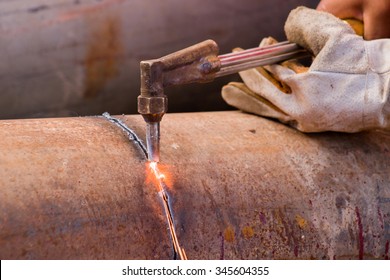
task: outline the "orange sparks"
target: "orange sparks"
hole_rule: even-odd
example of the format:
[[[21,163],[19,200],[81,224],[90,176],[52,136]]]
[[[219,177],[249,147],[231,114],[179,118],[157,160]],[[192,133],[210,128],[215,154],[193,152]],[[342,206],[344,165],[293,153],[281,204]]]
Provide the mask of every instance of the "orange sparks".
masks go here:
[[[171,210],[169,206],[169,199],[168,194],[166,191],[165,175],[160,171],[157,165],[157,162],[149,162],[149,167],[154,175],[159,191],[161,195],[162,201],[164,206],[164,210],[166,218],[169,228],[175,252],[179,256],[182,261],[187,259],[184,249],[180,245],[176,233],[175,227],[173,221]]]
[[[157,166],[157,162],[150,162],[150,167],[153,171],[157,179],[165,179],[165,175],[161,173]]]
[[[162,183],[162,179],[163,180],[165,176],[161,173],[160,172],[157,166],[157,163],[155,162],[150,162],[149,166],[153,172],[154,175],[157,181],[157,185],[159,189],[159,193],[160,192],[164,190]]]
[[[147,180],[149,182],[153,182],[153,184],[157,185],[160,191],[164,188],[168,188],[172,185],[170,179],[170,177],[165,174],[169,174],[166,167],[165,169],[164,166],[160,166],[155,162],[152,161],[147,163],[147,169],[149,169],[153,172],[147,172],[148,175]]]

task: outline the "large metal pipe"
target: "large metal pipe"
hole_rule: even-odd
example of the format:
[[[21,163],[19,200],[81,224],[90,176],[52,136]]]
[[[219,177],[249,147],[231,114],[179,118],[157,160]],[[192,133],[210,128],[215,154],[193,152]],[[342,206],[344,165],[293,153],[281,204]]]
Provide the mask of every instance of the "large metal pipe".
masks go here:
[[[390,226],[390,134],[378,131],[355,134],[325,133],[308,135],[269,120],[237,112],[168,114],[161,123],[161,167],[167,177],[171,208],[178,238],[189,259],[359,259],[385,259],[389,257]],[[168,259],[173,257],[172,245],[159,196],[153,181],[149,180],[143,153],[117,126],[100,117],[17,120],[0,121],[0,259]],[[141,116],[121,116],[122,120],[140,135],[144,134],[144,121]]]

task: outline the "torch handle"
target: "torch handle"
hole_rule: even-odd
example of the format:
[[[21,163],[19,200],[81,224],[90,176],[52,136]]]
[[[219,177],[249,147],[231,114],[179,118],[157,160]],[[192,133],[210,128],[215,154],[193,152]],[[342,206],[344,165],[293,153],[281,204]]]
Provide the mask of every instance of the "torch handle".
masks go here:
[[[286,60],[295,59],[305,57],[310,55],[308,52],[296,44],[285,41],[270,46],[253,48],[238,52],[234,52],[218,56],[220,63],[220,70],[217,72],[215,77],[219,77],[224,76],[235,73],[252,68],[282,62]]]

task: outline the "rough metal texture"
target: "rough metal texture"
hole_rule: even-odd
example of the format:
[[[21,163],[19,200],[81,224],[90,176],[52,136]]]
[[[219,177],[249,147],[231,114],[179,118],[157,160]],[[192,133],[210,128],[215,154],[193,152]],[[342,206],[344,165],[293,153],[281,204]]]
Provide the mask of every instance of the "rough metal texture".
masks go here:
[[[155,1],[151,0],[28,0],[10,1],[0,0],[0,30],[1,34],[0,47],[0,118],[9,118],[39,116],[73,116],[91,114],[100,114],[107,110],[113,113],[136,113],[137,105],[136,98],[139,93],[139,60],[157,58],[209,38],[214,39],[221,48],[221,52],[228,52],[233,48],[239,46],[245,48],[256,46],[262,37],[272,35],[279,39],[283,39],[283,25],[289,11],[299,5],[315,6],[318,2],[314,0],[267,1],[251,0],[242,1],[230,0],[217,0],[213,1],[195,0],[188,1],[176,0]],[[212,95],[208,92],[218,92],[227,79],[222,79],[212,84],[173,89],[169,94],[175,99],[170,99],[170,110],[186,110],[215,109],[227,107],[218,94]]]
[[[237,112],[193,114],[168,114],[162,122],[161,170],[166,174],[173,214],[179,240],[189,259],[271,259],[345,259],[374,258],[385,259],[389,257],[390,226],[390,134],[382,132],[351,134],[330,133],[306,135],[278,123],[254,116]],[[168,259],[173,257],[172,247],[156,187],[146,173],[143,154],[118,127],[102,118],[82,118],[8,121],[0,121],[0,259],[7,259],[58,259],[113,259]],[[144,122],[141,116],[122,116],[122,120],[141,136],[144,132]]]

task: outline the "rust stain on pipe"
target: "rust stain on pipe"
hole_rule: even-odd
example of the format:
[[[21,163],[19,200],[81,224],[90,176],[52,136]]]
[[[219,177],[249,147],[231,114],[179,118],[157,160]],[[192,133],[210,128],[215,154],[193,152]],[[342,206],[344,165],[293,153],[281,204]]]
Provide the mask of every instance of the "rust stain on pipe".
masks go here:
[[[234,242],[235,240],[235,234],[234,229],[230,226],[226,228],[224,232],[224,240],[226,240],[228,242]]]
[[[272,121],[237,112],[168,114],[161,124],[164,131],[161,141],[163,163],[172,183],[169,189],[174,222],[180,242],[192,259],[306,259],[388,259],[390,233],[390,176],[389,167],[390,134],[383,132],[369,132],[357,134],[330,133],[306,135]],[[0,121],[0,144],[2,153],[0,163],[0,259],[172,259],[173,253],[166,225],[155,186],[146,180],[145,166],[142,151],[129,143],[127,135],[103,118],[80,118]],[[140,136],[144,134],[144,122],[141,116],[119,117]],[[359,209],[361,229],[358,222],[356,209]],[[306,224],[297,222],[297,217],[304,219]],[[362,243],[364,251],[359,250]]]
[[[253,237],[254,236],[254,232],[253,228],[249,226],[245,226],[242,230],[242,234],[245,239],[249,239]]]
[[[124,52],[123,44],[121,40],[121,25],[118,17],[109,16],[103,20],[98,20],[94,17],[89,18],[86,22],[91,26],[92,32],[86,53],[86,57],[84,62],[85,66],[85,85],[84,98],[92,98],[97,96],[107,83],[111,79],[115,77],[119,74],[119,67],[120,59]]]
[[[299,228],[304,229],[306,229],[307,225],[307,221],[301,216],[300,215],[296,215],[295,219],[299,227]]]

